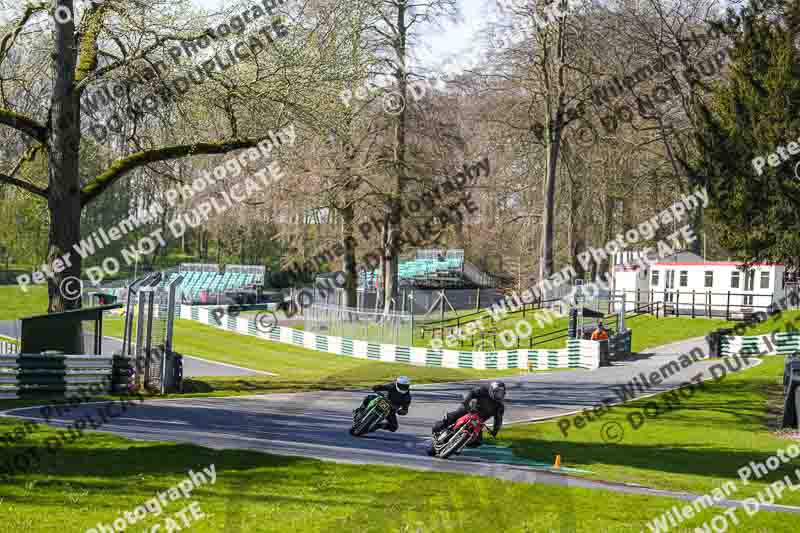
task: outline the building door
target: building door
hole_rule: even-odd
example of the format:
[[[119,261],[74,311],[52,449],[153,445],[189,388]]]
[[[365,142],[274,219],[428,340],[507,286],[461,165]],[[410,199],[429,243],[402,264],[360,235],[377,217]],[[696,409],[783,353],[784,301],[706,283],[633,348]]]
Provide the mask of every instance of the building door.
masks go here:
[[[744,291],[752,293],[754,286],[755,272],[752,268],[745,273],[744,280]],[[743,305],[753,305],[753,294],[745,294],[743,298]]]
[[[673,290],[675,286],[675,270],[667,270],[665,277],[665,302],[673,302]]]

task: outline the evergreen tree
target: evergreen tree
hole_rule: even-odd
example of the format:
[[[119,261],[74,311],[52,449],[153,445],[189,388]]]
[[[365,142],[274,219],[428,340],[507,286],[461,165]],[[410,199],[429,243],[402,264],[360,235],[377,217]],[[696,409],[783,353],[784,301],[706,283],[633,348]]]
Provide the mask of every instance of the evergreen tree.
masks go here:
[[[712,202],[707,211],[719,229],[720,244],[745,262],[772,261],[797,266],[800,247],[800,177],[800,153],[789,154],[790,142],[800,144],[800,68],[796,43],[800,18],[800,2],[752,5],[740,12],[742,23],[725,30],[733,40],[729,75],[724,82],[713,88],[708,103],[699,103],[701,121],[697,133],[699,156],[690,166],[690,174],[696,183],[708,187]],[[775,153],[781,162],[775,167],[768,159]],[[776,154],[780,148],[787,157]]]

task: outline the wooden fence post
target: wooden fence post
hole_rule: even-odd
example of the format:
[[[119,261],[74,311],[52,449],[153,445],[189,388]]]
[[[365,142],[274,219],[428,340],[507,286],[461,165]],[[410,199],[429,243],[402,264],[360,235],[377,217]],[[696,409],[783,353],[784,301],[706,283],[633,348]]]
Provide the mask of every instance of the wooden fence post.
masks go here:
[[[726,320],[730,320],[730,312],[729,314],[730,308],[730,289],[727,293],[726,313]]]

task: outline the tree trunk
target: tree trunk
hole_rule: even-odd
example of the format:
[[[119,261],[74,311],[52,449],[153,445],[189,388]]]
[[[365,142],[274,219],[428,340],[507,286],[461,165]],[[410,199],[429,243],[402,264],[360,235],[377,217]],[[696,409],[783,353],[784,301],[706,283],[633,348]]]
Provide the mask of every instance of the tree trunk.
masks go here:
[[[354,210],[352,205],[349,205],[340,211],[343,221],[343,246],[344,244],[343,268],[345,276],[345,306],[353,308],[357,307],[357,270],[354,230]]]
[[[396,196],[390,201],[390,213],[385,222],[383,248],[384,252],[383,265],[384,313],[388,313],[393,299],[397,299],[398,293],[397,281],[398,267],[398,255],[401,251],[396,245],[396,241],[401,232],[400,207],[406,179],[406,149],[407,105],[404,105],[398,116],[395,138],[395,171],[397,175]],[[403,102],[408,102],[406,60],[406,39],[408,27],[405,20],[407,7],[405,0],[398,3],[396,26],[398,34],[398,40],[394,47],[399,66],[394,76],[398,83],[398,89]]]
[[[50,131],[48,157],[48,203],[50,214],[50,225],[47,260],[48,265],[53,266],[55,261],[64,258],[65,269],[48,279],[48,313],[81,308],[81,258],[72,247],[80,241],[81,204],[79,170],[80,120],[79,96],[73,88],[76,63],[75,23],[70,21],[65,23],[53,24],[54,49],[53,74],[53,88],[50,113]],[[73,12],[73,0],[56,0],[55,7],[63,6]],[[71,334],[81,339],[81,328],[79,322]]]
[[[612,237],[614,232],[613,221],[614,200],[607,191],[606,193],[604,212],[604,216],[603,237],[601,245],[603,247],[612,240]],[[603,281],[607,280],[607,275],[610,269],[610,258],[607,257],[602,260],[598,266],[598,274]]]
[[[572,267],[575,270],[577,279],[583,279],[585,272],[583,267],[578,258],[578,254],[582,252],[585,246],[583,232],[582,216],[580,216],[581,200],[581,190],[573,181],[570,190],[570,206],[568,232],[568,252],[571,258]]]
[[[384,313],[390,312],[392,299],[396,298],[397,290],[396,282],[398,267],[397,255],[398,251],[395,248],[395,237],[399,232],[395,227],[390,220],[391,216],[387,215],[384,220],[383,233],[382,231],[383,254],[381,265],[381,270],[383,294],[383,301]],[[390,210],[393,214],[394,207]]]
[[[557,167],[560,145],[560,125],[556,125],[559,129],[552,133],[548,130],[550,137],[548,144],[548,154],[546,170],[544,196],[543,200],[544,206],[542,224],[540,269],[539,274],[540,281],[547,279],[554,273],[554,259],[553,255],[554,241],[555,214],[554,210],[555,202]]]

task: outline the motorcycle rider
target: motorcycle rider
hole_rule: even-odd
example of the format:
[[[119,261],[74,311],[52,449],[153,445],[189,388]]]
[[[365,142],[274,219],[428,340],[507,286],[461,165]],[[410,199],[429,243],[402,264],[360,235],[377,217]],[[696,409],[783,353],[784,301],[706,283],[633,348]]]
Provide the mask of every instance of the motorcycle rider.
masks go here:
[[[382,429],[394,432],[399,428],[396,414],[406,415],[411,402],[410,385],[410,379],[405,376],[399,376],[395,381],[384,384],[376,385],[372,387],[373,392],[385,392],[388,400],[392,404],[393,410],[381,424],[375,429]],[[369,394],[363,401],[361,406],[353,411],[354,420],[364,410],[371,401],[378,396],[375,394]]]
[[[437,442],[445,440],[448,435],[444,430],[453,424],[460,418],[470,412],[477,411],[484,421],[494,417],[493,426],[490,432],[494,438],[501,428],[505,408],[504,401],[506,390],[505,384],[501,381],[495,381],[488,386],[484,385],[473,389],[464,395],[462,405],[457,409],[447,413],[443,420],[439,421],[433,426],[432,433]],[[476,447],[482,444],[482,432],[477,440],[469,444],[469,447]],[[435,436],[442,432],[437,440]]]

